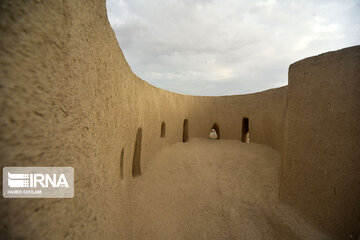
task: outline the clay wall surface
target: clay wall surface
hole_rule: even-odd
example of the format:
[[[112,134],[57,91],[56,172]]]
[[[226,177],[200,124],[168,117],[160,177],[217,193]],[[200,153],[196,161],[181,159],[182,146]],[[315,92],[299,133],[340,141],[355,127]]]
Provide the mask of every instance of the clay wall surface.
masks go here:
[[[360,212],[359,206],[360,198],[360,123],[360,46],[354,47],[309,58],[292,64],[289,71],[289,86],[246,95],[214,97],[187,96],[156,88],[137,77],[128,65],[107,19],[105,1],[2,1],[0,8],[0,153],[1,166],[70,166],[75,168],[75,195],[73,199],[0,199],[0,235],[6,238],[53,239],[133,239],[131,216],[132,212],[130,192],[134,184],[142,181],[141,177],[155,153],[164,147],[183,141],[183,120],[188,119],[188,140],[197,137],[207,138],[215,122],[221,133],[221,139],[242,139],[242,122],[244,117],[249,118],[250,141],[272,147],[283,154],[280,194],[281,200],[296,209],[310,222],[336,238],[344,239],[358,228]],[[161,125],[165,123],[165,136],[161,138]]]
[[[357,46],[323,54],[302,60],[291,65],[289,71],[288,101],[287,112],[287,124],[285,137],[280,194],[281,199],[295,208],[313,223],[339,239],[347,239],[350,235],[359,231],[360,215],[360,147],[360,46]]]
[[[133,177],[132,168],[137,135],[141,127],[141,143],[140,166],[143,173],[154,153],[165,146],[182,141],[184,118],[189,120],[189,137],[207,137],[214,122],[218,123],[222,138],[241,139],[241,123],[244,116],[250,117],[250,140],[268,145],[278,150],[282,148],[282,140],[286,102],[286,87],[242,96],[214,97],[200,97],[180,95],[156,88],[143,81],[133,74],[119,47],[106,15],[105,1],[6,1],[1,5],[0,26],[0,50],[1,108],[0,121],[1,127],[0,152],[1,166],[72,166],[75,170],[75,195],[73,199],[1,199],[1,235],[6,238],[53,239],[132,239],[130,199],[128,193],[134,181],[141,181],[141,176]],[[165,138],[160,137],[161,122],[166,124]],[[123,179],[121,179],[120,161],[123,162]]]

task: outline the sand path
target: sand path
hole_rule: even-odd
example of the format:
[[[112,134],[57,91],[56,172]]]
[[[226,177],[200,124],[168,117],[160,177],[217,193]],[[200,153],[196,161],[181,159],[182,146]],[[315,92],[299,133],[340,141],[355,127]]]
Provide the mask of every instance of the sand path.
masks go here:
[[[221,140],[199,139],[194,138],[185,143],[179,143],[160,150],[153,158],[143,165],[143,173],[141,177],[136,178],[131,188],[131,225],[134,239],[297,239],[329,239],[310,227],[294,212],[286,206],[279,203],[278,196],[280,157],[279,153],[271,148],[254,143],[246,144],[236,140]]]

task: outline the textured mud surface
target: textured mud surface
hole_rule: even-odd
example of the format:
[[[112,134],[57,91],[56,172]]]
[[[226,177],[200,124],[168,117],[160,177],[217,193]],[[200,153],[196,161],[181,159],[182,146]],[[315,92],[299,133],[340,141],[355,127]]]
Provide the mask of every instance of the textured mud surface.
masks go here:
[[[176,144],[161,150],[144,166],[144,173],[133,185],[131,194],[133,233],[135,234],[134,239],[327,239],[307,226],[302,219],[284,205],[279,204],[278,193],[280,157],[278,153],[272,149],[258,144],[246,144],[236,140],[190,139],[189,142]]]

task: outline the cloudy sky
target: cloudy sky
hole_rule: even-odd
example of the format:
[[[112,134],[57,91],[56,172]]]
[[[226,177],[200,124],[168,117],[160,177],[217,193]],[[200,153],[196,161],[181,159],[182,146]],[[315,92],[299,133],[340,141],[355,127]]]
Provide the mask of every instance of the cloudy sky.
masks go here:
[[[107,0],[107,10],[109,19],[121,47],[128,62],[135,74],[155,86],[179,93],[195,95],[226,95],[250,93],[287,85],[288,65],[305,57],[360,44],[360,0],[200,0]]]

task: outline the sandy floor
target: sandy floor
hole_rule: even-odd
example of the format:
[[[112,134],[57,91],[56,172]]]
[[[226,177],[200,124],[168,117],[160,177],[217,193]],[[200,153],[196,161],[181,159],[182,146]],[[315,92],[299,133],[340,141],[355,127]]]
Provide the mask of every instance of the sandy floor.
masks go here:
[[[310,227],[290,209],[278,202],[278,195],[280,156],[275,150],[255,143],[247,144],[234,140],[191,139],[189,142],[176,144],[161,150],[147,163],[143,163],[142,176],[135,179],[131,194],[133,239],[295,239],[328,239]]]

